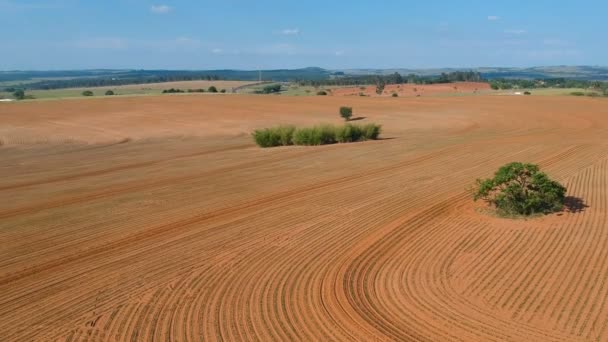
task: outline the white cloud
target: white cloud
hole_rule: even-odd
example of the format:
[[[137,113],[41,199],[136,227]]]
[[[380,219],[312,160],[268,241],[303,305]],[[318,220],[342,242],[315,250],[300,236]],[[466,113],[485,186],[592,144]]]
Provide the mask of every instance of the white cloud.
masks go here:
[[[492,21],[496,21],[500,19],[500,17],[495,15],[489,15],[487,18],[487,20]]]
[[[283,29],[281,32],[281,34],[286,35],[298,35],[300,32],[301,31],[297,28],[293,28],[295,29]]]
[[[165,5],[153,5],[150,7],[150,11],[157,14],[165,14],[171,11],[173,9],[169,6]]]
[[[507,29],[503,31],[505,32],[503,33],[515,35],[519,35],[526,34],[527,32],[526,30],[520,29]]]

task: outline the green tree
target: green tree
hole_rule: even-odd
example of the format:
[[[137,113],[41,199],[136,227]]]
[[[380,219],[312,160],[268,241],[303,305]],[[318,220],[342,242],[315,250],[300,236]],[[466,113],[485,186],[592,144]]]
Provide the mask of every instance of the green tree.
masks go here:
[[[348,107],[342,106],[339,110],[340,115],[345,121],[349,121],[351,119],[352,115],[353,112],[352,107]]]
[[[211,86],[208,88],[208,92],[215,93],[219,92],[218,91],[216,87],[215,86]]]
[[[380,95],[383,93],[385,87],[385,83],[383,79],[381,79],[381,78],[377,80],[376,88],[376,92],[379,96]]]
[[[552,180],[544,173],[540,172],[539,167],[535,164],[512,162],[501,167],[495,174],[493,178],[477,180],[477,190],[474,196],[475,200],[481,199],[495,206],[500,214],[513,215],[530,215],[536,213],[548,213],[563,210],[566,188],[557,182]]]
[[[268,85],[263,88],[262,92],[265,94],[276,93],[280,92],[281,88],[281,84],[274,84],[272,85]]]
[[[22,89],[18,89],[14,91],[13,95],[17,100],[21,100],[25,99],[25,91]]]
[[[112,96],[116,94],[111,90],[107,90],[105,93],[106,96]]]
[[[82,96],[93,96],[94,94],[93,92],[89,90],[86,90],[82,92]]]

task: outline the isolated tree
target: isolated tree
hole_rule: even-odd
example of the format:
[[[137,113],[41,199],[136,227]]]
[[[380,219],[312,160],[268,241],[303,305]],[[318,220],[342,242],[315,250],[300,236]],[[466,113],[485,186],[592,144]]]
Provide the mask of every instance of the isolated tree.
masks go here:
[[[323,90],[319,91],[318,90],[317,95],[323,96],[327,95],[327,92]]]
[[[215,86],[211,86],[208,88],[208,92],[215,93],[219,92],[218,91],[216,87]]]
[[[546,174],[539,171],[539,167],[535,164],[512,162],[501,167],[495,174],[493,178],[477,180],[477,191],[474,196],[475,200],[481,199],[495,206],[500,214],[513,215],[530,215],[536,213],[548,213],[563,210],[566,188],[557,182],[550,179]]]
[[[277,93],[281,91],[281,84],[274,84],[272,85],[268,85],[263,88],[262,92],[266,94],[275,93]]]
[[[18,89],[14,91],[13,95],[17,100],[21,100],[25,99],[25,91],[22,89]]]
[[[226,89],[222,89],[221,88],[220,93],[226,93]]]
[[[379,96],[380,95],[383,93],[385,87],[385,83],[383,79],[379,78],[381,79],[378,79],[376,87],[376,92]]]
[[[94,94],[93,92],[89,90],[86,90],[82,92],[82,96],[93,96]]]
[[[351,119],[353,111],[352,112],[352,107],[348,107],[342,106],[339,110],[340,115],[345,121],[349,121]]]
[[[107,90],[105,93],[106,96],[112,96],[116,94],[111,90]]]

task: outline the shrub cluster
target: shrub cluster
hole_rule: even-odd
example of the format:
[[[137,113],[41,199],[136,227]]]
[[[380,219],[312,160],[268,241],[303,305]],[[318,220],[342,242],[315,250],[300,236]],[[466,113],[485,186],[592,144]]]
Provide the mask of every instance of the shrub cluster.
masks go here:
[[[172,88],[168,89],[166,89],[162,91],[163,95],[165,93],[184,93],[184,91],[180,89]]]
[[[89,90],[86,90],[82,92],[82,96],[94,96],[94,93],[93,92]]]
[[[499,213],[509,215],[529,215],[537,213],[549,213],[562,210],[565,199],[566,188],[557,182],[552,180],[544,173],[539,171],[538,165],[517,162],[513,162],[503,166],[496,172],[493,178],[477,180],[477,190],[474,196],[475,200],[482,199],[496,207]]]
[[[256,130],[252,133],[253,138],[258,146],[263,147],[285,146],[292,145],[321,145],[337,143],[345,143],[378,139],[381,132],[381,126],[376,124],[371,123],[364,125],[360,125],[346,124],[342,126],[337,126],[325,124],[311,127],[299,128],[290,125]]]

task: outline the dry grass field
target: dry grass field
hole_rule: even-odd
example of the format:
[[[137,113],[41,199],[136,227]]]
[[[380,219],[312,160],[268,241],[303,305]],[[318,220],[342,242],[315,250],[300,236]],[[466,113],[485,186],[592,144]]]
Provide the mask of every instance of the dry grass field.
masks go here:
[[[32,95],[37,99],[57,99],[77,97],[82,97],[82,92],[86,90],[92,91],[95,96],[104,96],[106,91],[111,90],[117,95],[155,95],[160,94],[163,90],[173,88],[180,89],[186,91],[189,89],[203,89],[207,90],[210,86],[215,86],[219,90],[224,89],[228,92],[232,92],[234,88],[257,83],[248,81],[230,81],[220,80],[214,81],[200,80],[198,81],[186,81],[134,84],[115,86],[91,87],[75,88],[40,90],[26,90],[27,94]],[[0,88],[0,98],[4,97],[8,98],[12,97],[11,93],[3,92]]]
[[[350,341],[396,340],[401,341],[608,341],[608,100],[595,98],[500,96],[448,97],[302,97],[219,95],[215,96],[151,96],[0,104],[0,341],[249,341],[253,340]],[[467,187],[509,161],[533,162],[568,187],[569,211],[526,220],[498,218],[487,212],[483,205],[473,203]],[[257,148],[249,135],[252,129],[278,124],[339,123],[338,108],[343,105],[354,107],[354,115],[383,125],[383,140],[312,147]]]

